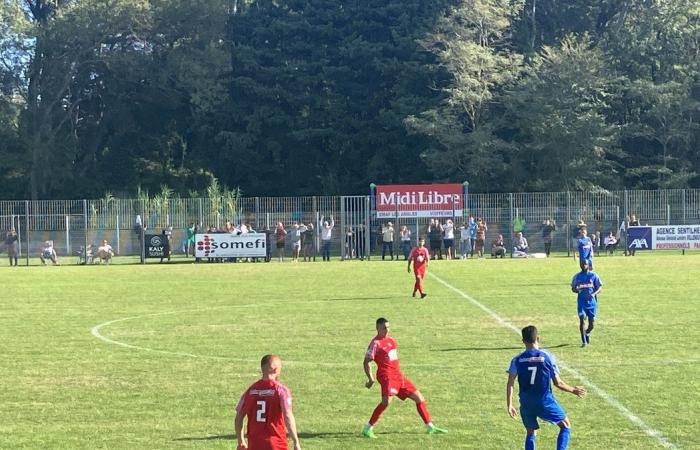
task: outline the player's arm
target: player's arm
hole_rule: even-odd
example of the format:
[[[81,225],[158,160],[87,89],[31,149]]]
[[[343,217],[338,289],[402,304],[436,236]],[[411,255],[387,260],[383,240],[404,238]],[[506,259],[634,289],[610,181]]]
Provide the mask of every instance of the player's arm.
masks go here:
[[[602,290],[602,284],[599,278],[596,277],[593,282],[594,282],[594,287],[597,289],[592,293],[592,297],[596,297],[598,293]]]
[[[235,433],[237,438],[237,450],[247,449],[247,447],[243,433],[243,426],[245,415],[241,408],[237,408],[236,414],[234,422],[235,429]]]
[[[301,448],[297,431],[295,419],[292,409],[290,407],[285,409],[284,413],[284,417],[286,425],[288,432],[292,439],[294,444],[294,450],[300,450]]]
[[[372,359],[369,355],[365,355],[364,361],[363,364],[364,371],[366,375],[368,380],[365,386],[369,389],[373,385],[375,380],[374,379],[371,368],[370,363]]]
[[[586,395],[586,389],[582,386],[571,386],[566,383],[561,379],[559,375],[555,375],[553,379],[554,385],[559,389],[565,392],[571,393],[579,397],[582,397]]]
[[[517,374],[509,374],[507,382],[506,390],[507,410],[509,415],[513,418],[517,417],[518,414],[516,409],[513,404],[513,400],[514,384],[516,377],[517,379]]]

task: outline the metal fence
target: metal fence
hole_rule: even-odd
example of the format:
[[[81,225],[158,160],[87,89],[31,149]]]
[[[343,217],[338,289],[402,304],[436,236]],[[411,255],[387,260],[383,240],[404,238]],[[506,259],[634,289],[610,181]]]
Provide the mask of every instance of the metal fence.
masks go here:
[[[198,198],[161,200],[155,199],[120,199],[49,201],[0,201],[0,230],[3,238],[0,244],[4,252],[4,236],[12,227],[19,233],[21,258],[25,261],[38,255],[45,241],[52,240],[59,255],[76,257],[85,246],[107,239],[113,246],[118,255],[136,255],[140,253],[140,244],[134,227],[138,216],[148,230],[157,232],[172,226],[173,254],[181,253],[188,225],[198,222],[202,231],[212,227],[220,230],[228,221],[235,224],[244,223],[256,231],[272,230],[279,221],[288,226],[295,222],[316,223],[334,218],[335,226],[331,245],[333,257],[363,259],[381,252],[381,226],[391,220],[395,228],[395,253],[399,253],[400,243],[399,228],[405,224],[411,231],[412,241],[425,234],[429,218],[394,219],[378,219],[371,209],[370,196],[311,196],[307,197]],[[625,215],[636,215],[642,225],[685,224],[700,224],[700,190],[659,190],[645,191],[470,194],[466,199],[462,215],[451,217],[457,227],[464,223],[468,215],[483,218],[488,227],[487,242],[502,233],[507,243],[511,241],[514,221],[521,222],[532,251],[543,251],[541,228],[544,220],[551,217],[557,224],[551,251],[571,253],[573,234],[579,219],[583,220],[592,232],[600,233],[602,239],[609,232],[616,234]],[[0,264],[8,265],[4,258]],[[320,243],[317,237],[316,250]]]

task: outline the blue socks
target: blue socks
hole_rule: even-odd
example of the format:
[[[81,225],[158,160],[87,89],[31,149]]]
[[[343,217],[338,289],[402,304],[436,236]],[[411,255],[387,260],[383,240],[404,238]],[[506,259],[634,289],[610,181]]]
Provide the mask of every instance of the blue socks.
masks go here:
[[[566,427],[565,428],[561,428],[558,436],[557,443],[557,450],[565,450],[567,449],[570,437],[570,428]]]
[[[535,434],[531,434],[533,435],[526,435],[525,446],[525,450],[535,450]]]

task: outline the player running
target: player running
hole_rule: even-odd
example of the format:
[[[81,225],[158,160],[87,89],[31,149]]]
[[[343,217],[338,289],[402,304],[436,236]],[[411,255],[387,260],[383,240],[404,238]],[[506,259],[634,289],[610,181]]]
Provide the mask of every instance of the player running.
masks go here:
[[[577,246],[579,258],[579,263],[582,270],[584,263],[587,263],[590,269],[593,270],[593,243],[590,237],[587,236],[587,229],[581,227],[580,236],[577,241]]]
[[[538,417],[549,422],[557,424],[560,429],[557,441],[557,450],[566,450],[569,441],[571,424],[565,412],[556,400],[552,392],[551,383],[561,390],[583,397],[586,393],[585,388],[579,386],[573,387],[565,383],[560,377],[555,358],[547,352],[539,349],[539,340],[537,328],[531,325],[522,329],[522,340],[525,345],[526,350],[513,358],[508,369],[507,394],[507,406],[508,414],[513,418],[517,417],[518,413],[513,404],[513,391],[515,379],[518,378],[521,419],[526,429],[525,450],[535,450],[536,429],[539,429]]]
[[[581,336],[582,346],[590,345],[590,335],[594,327],[597,310],[597,295],[602,289],[602,281],[596,273],[591,271],[590,265],[584,262],[581,271],[574,276],[571,283],[571,288],[572,292],[577,293],[577,311],[580,322],[579,326]],[[585,329],[585,323],[587,317],[589,326]]]
[[[238,442],[237,450],[288,450],[287,435],[287,429],[294,443],[294,450],[301,450],[296,428],[295,418],[292,411],[292,399],[290,390],[278,381],[282,366],[280,358],[275,355],[265,355],[261,361],[262,378],[250,386],[241,397],[236,408],[235,431]],[[243,432],[243,421],[247,416],[247,431],[248,443],[246,444]]]
[[[397,342],[389,336],[389,320],[380,317],[376,322],[377,334],[370,343],[364,361],[364,370],[368,380],[365,387],[371,388],[375,381],[373,377],[370,362],[374,360],[378,367],[376,377],[381,386],[381,401],[374,410],[369,421],[364,427],[362,433],[365,437],[376,438],[373,428],[381,415],[389,405],[394,395],[402,401],[410,397],[416,404],[418,413],[426,425],[428,434],[447,433],[447,430],[439,428],[432,423],[424,397],[408,378],[403,375],[400,369],[397,351]]]
[[[425,242],[425,238],[419,238],[417,247],[413,248],[408,258],[408,263],[407,270],[410,274],[412,262],[414,267],[415,282],[412,296],[416,297],[416,292],[420,292],[421,300],[427,296],[423,289],[423,282],[430,259],[430,255],[428,249],[424,247]]]

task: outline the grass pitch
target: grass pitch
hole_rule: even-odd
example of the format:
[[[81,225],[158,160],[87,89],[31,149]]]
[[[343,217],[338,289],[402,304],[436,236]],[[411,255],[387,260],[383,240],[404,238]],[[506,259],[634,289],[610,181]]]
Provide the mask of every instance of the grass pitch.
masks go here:
[[[556,392],[573,424],[570,448],[601,449],[661,449],[665,438],[669,448],[700,449],[700,388],[697,375],[700,359],[697,294],[700,289],[700,255],[654,254],[596,258],[596,269],[604,283],[592,346],[580,349],[574,296],[567,287],[578,266],[572,259],[433,261],[426,284],[429,295],[424,301],[411,299],[412,280],[404,262],[377,261],[316,263],[131,265],[1,268],[0,277],[3,295],[0,334],[3,344],[0,422],[1,448],[82,449],[211,449],[236,447],[233,432],[234,407],[242,391],[259,376],[259,358],[272,351],[283,358],[282,381],[292,389],[299,432],[305,449],[515,449],[523,447],[524,430],[520,421],[510,419],[505,412],[505,371],[511,358],[521,350],[520,336],[457,292],[462,292],[517,328],[532,323],[540,327],[542,344],[585,379],[562,372],[568,384],[593,383],[609,397],[592,392],[584,399]],[[403,370],[424,394],[436,425],[449,429],[448,435],[428,436],[412,402],[394,401],[375,428],[379,440],[365,440],[359,433],[380,398],[378,386],[365,390],[362,359],[378,316],[390,319]],[[555,448],[557,427],[543,423],[537,448]],[[630,416],[643,420],[647,428],[637,425]],[[663,438],[648,435],[652,431],[662,432]]]

